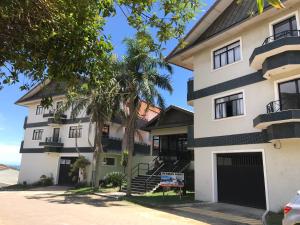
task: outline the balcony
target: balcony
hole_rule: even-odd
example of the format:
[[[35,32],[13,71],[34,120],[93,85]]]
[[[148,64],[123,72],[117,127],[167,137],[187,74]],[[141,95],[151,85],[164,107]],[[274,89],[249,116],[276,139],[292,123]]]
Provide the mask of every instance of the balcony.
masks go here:
[[[300,138],[300,103],[290,100],[286,101],[275,101],[271,102],[266,106],[267,112],[266,114],[262,114],[257,117],[253,120],[253,124],[255,128],[262,129],[266,134],[268,141],[277,140],[283,139]]]
[[[44,142],[40,142],[39,144],[40,146],[51,147],[63,147],[64,144],[62,143],[61,138],[46,137]]]
[[[280,74],[284,74],[293,70],[300,68],[300,30],[288,30],[267,38],[265,40],[261,46],[255,49],[250,58],[250,66],[257,70],[262,70],[263,75],[265,79],[275,78]]]
[[[121,152],[122,150],[122,139],[110,137],[104,137],[102,142],[104,151],[110,151]],[[135,153],[143,154],[147,155],[150,154],[150,145],[148,145],[144,143],[135,143],[134,146]]]
[[[192,78],[190,78],[187,83],[187,100],[188,104],[192,106],[193,105],[192,102],[194,99],[194,79]]]

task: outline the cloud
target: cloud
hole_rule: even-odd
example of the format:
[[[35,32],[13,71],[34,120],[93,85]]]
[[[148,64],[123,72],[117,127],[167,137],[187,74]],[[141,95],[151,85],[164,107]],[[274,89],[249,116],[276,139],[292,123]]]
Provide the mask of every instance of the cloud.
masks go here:
[[[8,164],[20,164],[21,159],[21,155],[19,152],[20,146],[18,145],[12,145],[0,144],[0,165],[1,163]]]

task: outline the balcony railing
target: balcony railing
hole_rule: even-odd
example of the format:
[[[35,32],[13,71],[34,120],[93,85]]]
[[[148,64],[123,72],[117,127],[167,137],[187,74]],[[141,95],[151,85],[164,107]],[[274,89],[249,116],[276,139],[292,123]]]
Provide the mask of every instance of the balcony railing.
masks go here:
[[[51,137],[46,137],[45,139],[45,143],[62,143],[61,140],[61,138],[59,137],[53,137],[55,138]]]
[[[277,40],[284,38],[291,37],[300,37],[300,30],[286,30],[288,31],[284,31],[271,36],[265,39],[265,40],[262,45],[265,45]]]
[[[297,101],[289,100],[284,101],[276,100],[278,101],[273,101],[269,103],[266,107],[267,108],[267,112],[268,114],[272,113],[279,112],[286,110],[295,109],[300,109],[300,103],[297,99]]]

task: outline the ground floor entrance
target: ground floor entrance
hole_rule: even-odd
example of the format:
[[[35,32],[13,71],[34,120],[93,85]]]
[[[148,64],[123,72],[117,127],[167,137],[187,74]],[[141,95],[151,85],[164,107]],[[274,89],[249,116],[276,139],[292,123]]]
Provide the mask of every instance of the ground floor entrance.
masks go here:
[[[77,183],[78,179],[78,172],[80,171],[76,171],[73,173],[71,173],[71,165],[76,161],[77,157],[62,157],[60,158],[59,175],[58,184],[61,185],[73,185]]]
[[[235,204],[239,205],[265,209],[266,205],[264,175],[262,153],[260,152],[253,152],[251,153],[224,153],[216,155],[217,163],[217,181],[218,201],[221,202]]]

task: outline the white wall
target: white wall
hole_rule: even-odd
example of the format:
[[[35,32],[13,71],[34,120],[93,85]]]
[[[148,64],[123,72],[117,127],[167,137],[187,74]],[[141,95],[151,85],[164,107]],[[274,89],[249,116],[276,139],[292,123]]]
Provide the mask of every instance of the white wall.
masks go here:
[[[296,193],[300,188],[300,173],[299,166],[300,150],[299,152],[300,141],[282,141],[282,149],[274,149],[273,144],[241,145],[243,146],[226,146],[206,148],[195,148],[195,161],[194,165],[195,169],[195,185],[196,199],[203,201],[217,201],[217,174],[213,172],[213,168],[216,168],[216,164],[213,160],[214,152],[222,151],[222,152],[245,151],[258,151],[263,150],[265,158],[264,166],[266,173],[267,198],[268,200],[269,209],[276,212],[282,209]]]

